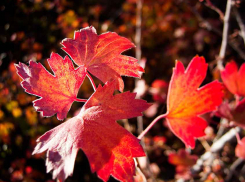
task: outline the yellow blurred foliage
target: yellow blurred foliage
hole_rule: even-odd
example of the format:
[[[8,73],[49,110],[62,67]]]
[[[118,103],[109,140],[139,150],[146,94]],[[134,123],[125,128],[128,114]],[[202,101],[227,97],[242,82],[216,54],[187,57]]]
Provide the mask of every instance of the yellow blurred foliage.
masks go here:
[[[36,124],[38,120],[37,117],[37,113],[33,107],[32,106],[28,107],[25,111],[25,113],[27,120],[27,122],[31,125],[35,125]]]
[[[16,118],[20,117],[22,115],[22,111],[18,106],[16,109],[15,107],[12,111],[12,115]]]
[[[0,123],[0,139],[1,139],[6,136],[8,136],[10,131],[14,129],[14,125],[12,123],[8,122],[3,122],[5,123]]]

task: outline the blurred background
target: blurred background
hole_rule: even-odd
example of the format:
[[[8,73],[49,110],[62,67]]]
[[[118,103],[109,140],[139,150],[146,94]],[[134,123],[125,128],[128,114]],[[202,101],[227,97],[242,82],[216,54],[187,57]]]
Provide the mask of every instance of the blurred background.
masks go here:
[[[0,182],[9,181],[44,181],[49,182],[53,181],[51,174],[46,174],[45,159],[45,153],[32,156],[32,152],[36,144],[35,140],[41,135],[61,123],[56,117],[44,118],[33,108],[32,101],[38,98],[25,93],[20,84],[21,80],[16,73],[14,63],[22,62],[28,64],[29,59],[40,62],[50,71],[47,61],[52,51],[64,56],[60,43],[65,38],[73,38],[74,31],[89,26],[94,26],[99,34],[109,31],[113,31],[135,43],[136,25],[137,0],[75,0],[71,1],[65,0],[0,0],[0,7]],[[139,64],[145,65],[145,72],[142,76],[142,79],[135,84],[135,79],[123,77],[125,84],[125,91],[129,90],[138,92],[138,96],[153,104],[144,114],[143,123],[145,128],[157,115],[166,112],[166,96],[169,82],[176,59],[182,61],[186,66],[195,55],[204,56],[209,64],[208,75],[203,84],[219,78],[219,73],[216,69],[216,61],[219,54],[222,38],[223,20],[227,1],[221,0],[191,0],[187,1],[181,0],[144,0],[143,5],[140,9],[142,23],[140,27],[141,31],[141,45],[142,53]],[[176,152],[185,146],[167,127],[164,121],[159,121],[150,131],[144,139],[145,149],[149,156],[148,169],[144,174],[149,181],[174,181],[178,179],[191,180],[196,179],[190,173],[190,166],[194,164],[198,156],[205,152],[203,145],[198,141],[197,146],[190,156],[182,151]],[[244,43],[239,31],[240,29],[235,14],[231,12],[229,34],[225,62],[234,60],[240,65],[245,59]],[[96,175],[91,173],[88,161],[84,153],[80,150],[76,159],[73,177],[69,177],[66,181],[101,181]],[[214,170],[215,176],[206,179],[212,181],[223,180],[223,170],[219,170],[225,165],[231,165],[235,158],[233,150],[229,150],[231,143],[222,154],[222,158],[215,163]],[[210,123],[207,133],[206,142],[212,141],[215,136],[219,119],[206,117]],[[79,98],[89,98],[93,91],[90,82],[86,79],[79,92]],[[137,119],[118,121],[124,127],[137,136]],[[245,10],[245,1],[234,1],[236,10],[244,20]],[[67,118],[73,117],[84,103],[73,103]],[[186,164],[181,168],[169,158],[174,155],[178,162]],[[122,53],[135,57],[135,48]],[[137,177],[135,181],[142,181],[141,177]],[[110,181],[117,181],[111,178]],[[99,80],[95,80],[98,85]],[[234,177],[234,181],[239,179]]]

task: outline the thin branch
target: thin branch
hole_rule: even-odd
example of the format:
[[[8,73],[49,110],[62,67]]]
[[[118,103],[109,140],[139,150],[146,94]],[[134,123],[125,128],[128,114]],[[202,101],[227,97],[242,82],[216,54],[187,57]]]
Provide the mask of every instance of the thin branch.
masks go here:
[[[86,76],[88,77],[91,83],[94,90],[95,92],[96,90],[96,86],[93,80],[93,79],[89,73],[87,72]]]
[[[141,53],[142,55],[141,46],[141,35],[142,17],[142,12],[143,0],[139,0],[137,1],[136,18],[136,32],[135,36],[136,52],[136,58],[140,63],[141,59]],[[143,170],[147,170],[153,182],[155,181],[155,179],[153,175],[152,171],[150,167],[150,162],[147,153],[145,152],[146,154],[146,159],[145,157],[146,163],[146,168]],[[140,116],[138,117],[137,118],[137,125],[138,129],[137,130],[139,135],[143,130],[143,118],[144,117]],[[145,145],[145,144],[143,140],[142,139],[141,144],[142,146],[145,151]],[[136,86],[138,81],[136,78],[135,80],[135,84]],[[142,172],[142,176],[144,176]],[[146,180],[145,178],[144,180]]]
[[[241,34],[240,34],[243,39],[244,43],[245,46],[245,27],[243,23],[242,19],[237,8],[235,7],[233,8],[235,15],[235,16],[241,31]]]
[[[225,130],[227,127],[229,121],[225,118],[221,118],[219,130],[218,131],[215,138],[214,138],[213,142],[215,142],[224,134]]]
[[[220,50],[217,62],[217,68],[220,70],[224,69],[223,68],[223,58],[224,60],[227,45],[228,37],[229,24],[230,14],[232,6],[232,0],[227,0],[226,10],[224,18],[224,24],[223,28],[222,41]]]
[[[142,16],[142,10],[143,0],[138,0],[137,2],[136,17],[136,33],[135,37],[136,51],[136,58],[139,62],[141,58],[141,32]]]
[[[212,25],[202,17],[196,9],[197,8],[195,8],[190,5],[189,6],[191,10],[196,16],[199,21],[202,25],[202,27],[207,29],[208,31],[212,31],[217,34],[217,35],[222,36],[222,32],[218,29]],[[229,39],[228,42],[229,46],[231,46],[238,54],[244,61],[245,59],[245,54],[238,44],[231,39]]]
[[[201,169],[205,161],[211,158],[215,158],[213,156],[218,152],[223,149],[223,148],[227,141],[228,142],[234,140],[236,137],[236,133],[239,133],[243,130],[239,127],[238,127],[230,129],[226,134],[223,135],[223,136],[213,143],[209,151],[205,153],[198,159],[196,164],[192,167],[191,171],[193,174],[197,174]]]
[[[139,62],[141,59],[141,30],[142,18],[142,14],[141,16],[142,10],[143,0],[139,0],[137,1],[136,18],[136,32],[135,36],[136,52],[136,58]],[[143,130],[143,118],[144,117],[141,116],[137,117],[137,121],[138,133],[139,135]],[[136,78],[135,80],[135,84],[136,86],[138,81]]]
[[[219,15],[222,21],[224,19],[224,15],[222,11],[220,9],[213,5],[213,4],[210,0],[206,0],[206,1],[205,5],[211,9],[217,12]]]
[[[141,140],[145,134],[149,131],[158,120],[165,118],[166,114],[162,114],[164,115],[160,115],[153,120],[149,126],[148,124],[148,127],[138,136],[138,140],[139,138]]]
[[[241,132],[241,128],[239,127],[235,127],[237,128],[233,128],[230,130],[218,140],[212,144],[211,149],[210,148],[211,152],[218,152],[222,149],[223,149],[224,146],[226,142],[233,140],[236,136],[237,133]]]
[[[236,171],[239,166],[243,163],[244,163],[244,160],[240,158],[239,158],[234,162],[233,162],[232,166],[231,164],[230,170],[225,180],[225,182],[227,182],[231,180],[233,175]]]

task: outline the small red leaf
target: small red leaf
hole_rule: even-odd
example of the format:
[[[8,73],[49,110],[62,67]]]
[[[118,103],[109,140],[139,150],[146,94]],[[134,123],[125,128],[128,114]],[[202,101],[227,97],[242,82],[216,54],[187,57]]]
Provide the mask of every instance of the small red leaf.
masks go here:
[[[124,85],[121,75],[136,77],[140,77],[139,72],[144,72],[144,69],[137,63],[137,59],[127,56],[121,55],[122,52],[135,46],[127,39],[118,35],[118,34],[112,32],[108,32],[100,35],[97,35],[95,28],[91,26],[80,30],[75,32],[74,39],[65,39],[61,42],[64,47],[62,49],[69,54],[76,64],[85,66],[89,72],[105,83],[107,81],[112,80],[110,79],[116,80],[118,90],[123,91]]]
[[[170,163],[176,166],[176,174],[175,178],[179,178],[189,180],[191,176],[190,167],[194,165],[196,162],[198,158],[199,157],[195,155],[191,155],[183,149],[181,149],[177,152],[179,153],[171,153],[168,158],[169,163]]]
[[[243,63],[238,72],[238,68],[237,65],[235,61],[230,61],[232,62],[227,63],[225,68],[222,72],[221,70],[221,77],[225,85],[231,93],[241,96],[245,96],[245,63]]]
[[[218,105],[221,104],[223,95],[222,90],[222,85],[217,81],[208,84],[200,88],[198,88],[201,84],[206,76],[207,66],[208,66],[203,57],[196,56],[192,60],[185,71],[183,64],[178,61],[174,69],[169,88],[167,102],[167,109],[166,118],[170,128],[176,136],[180,138],[186,145],[192,148],[196,147],[195,146],[195,138],[200,137],[205,135],[204,131],[207,126],[207,122],[198,115],[215,110]]]
[[[240,158],[245,159],[245,137],[243,138],[239,141],[238,142],[237,147],[236,145],[235,152],[236,156]]]
[[[241,101],[236,105],[235,106],[230,104],[230,105],[226,102],[222,103],[219,107],[217,112],[215,114],[217,115],[215,116],[227,118],[228,120],[234,122],[234,124],[235,124],[244,128],[245,128],[245,99],[244,99]]]
[[[112,82],[107,82],[104,87],[99,86],[95,93],[91,96],[78,115],[55,128],[47,132],[37,140],[38,144],[32,154],[39,153],[47,150],[47,159],[46,163],[48,171],[53,170],[53,178],[57,178],[63,180],[72,174],[76,155],[79,148],[82,149],[88,158],[92,172],[97,172],[97,174],[103,181],[107,181],[111,175],[121,181],[133,181],[133,176],[135,173],[135,166],[133,158],[143,156],[145,155],[143,150],[139,143],[138,139],[114,121],[118,119],[129,118],[141,115],[144,110],[149,106],[145,101],[141,100],[135,99],[135,94],[127,92],[121,94],[113,95],[116,83]]]
[[[168,158],[169,163],[170,163],[177,166],[179,165],[188,167],[189,166],[193,166],[196,162],[198,158],[199,157],[195,155],[191,155],[184,150],[185,149],[181,149],[177,152],[179,153],[171,153]]]
[[[29,67],[22,63],[19,63],[19,65],[15,65],[17,70],[18,75],[23,79],[21,84],[27,93],[41,97],[33,102],[35,107],[37,111],[41,111],[43,116],[51,116],[57,113],[57,118],[62,121],[66,116],[73,102],[77,100],[77,94],[80,87],[86,75],[84,66],[74,69],[72,62],[68,57],[63,58],[56,53],[52,53],[50,59],[48,59],[48,62],[54,74],[54,75],[51,74],[39,63],[32,61],[29,62]]]

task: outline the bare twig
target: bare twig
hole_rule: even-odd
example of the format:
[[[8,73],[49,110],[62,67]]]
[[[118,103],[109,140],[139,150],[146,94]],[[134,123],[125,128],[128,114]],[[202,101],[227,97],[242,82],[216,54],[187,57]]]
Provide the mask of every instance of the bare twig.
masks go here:
[[[206,0],[206,1],[205,5],[211,9],[215,11],[219,14],[221,20],[225,19],[224,18],[224,15],[222,11],[220,9],[213,5],[213,4],[210,0]]]
[[[204,161],[205,161],[211,158],[215,158],[213,156],[218,152],[223,149],[224,146],[226,142],[234,140],[236,138],[236,134],[237,132],[239,133],[243,130],[239,127],[236,127],[231,129],[219,139],[211,145],[210,151],[209,151],[205,153],[198,159],[196,164],[193,166],[191,170],[193,174],[194,174],[198,173],[201,169],[203,165]]]
[[[236,19],[240,28],[241,32],[240,34],[243,39],[244,43],[245,46],[245,27],[242,20],[237,8],[235,7],[233,8],[236,18]]]
[[[232,4],[232,0],[227,0],[226,10],[224,18],[224,24],[223,28],[222,41],[220,50],[219,55],[217,61],[217,68],[220,70],[224,69],[223,68],[223,58],[224,60],[227,45],[228,35],[229,23],[230,15]]]
[[[197,8],[195,8],[190,5],[189,6],[191,10],[196,16],[202,25],[201,27],[213,32],[220,36],[222,36],[222,32],[218,29],[212,25],[202,17],[196,9]],[[231,46],[238,54],[244,61],[245,59],[245,54],[238,44],[231,39],[229,39],[228,42],[229,46]]]
[[[141,26],[142,18],[141,14],[143,2],[143,0],[139,0],[137,1],[136,18],[136,32],[135,36],[136,52],[136,58],[139,62],[141,59]],[[143,120],[142,116],[138,116],[140,117],[137,117],[137,121],[138,133],[139,135],[143,130]],[[138,85],[136,84],[138,80],[135,80],[135,85]]]
[[[232,178],[233,175],[236,171],[237,167],[241,165],[243,162],[244,164],[244,160],[240,158],[238,158],[231,166],[228,174],[225,180],[227,182],[229,182]]]
[[[136,18],[136,32],[135,36],[136,52],[136,59],[139,61],[141,61],[141,53],[142,55],[141,46],[141,32],[142,16],[142,12],[143,0],[139,0],[137,1]],[[151,170],[150,166],[150,162],[147,153],[145,158],[146,162],[146,166],[144,170],[146,170],[153,182],[155,179]],[[140,116],[136,118],[138,119],[137,120],[138,134],[142,133],[143,129],[143,118],[144,117]],[[145,144],[143,140],[141,142],[142,146],[144,149],[145,151]],[[135,85],[137,85],[137,81],[139,80],[135,80]],[[139,164],[140,166],[140,161]]]
[[[233,128],[230,130],[218,140],[212,144],[210,151],[214,153],[214,152],[218,152],[222,149],[223,149],[224,146],[227,141],[231,141],[232,140],[236,137],[236,133],[237,133],[241,132],[241,128],[239,127],[235,127],[237,128]]]
[[[225,130],[227,127],[226,127],[228,123],[228,120],[225,118],[221,118],[220,125],[219,129],[216,135],[216,137],[215,137],[213,142],[215,142],[224,134]]]
[[[143,0],[138,0],[137,3],[136,18],[136,33],[135,37],[136,51],[136,57],[140,62],[141,56],[141,30],[142,18],[142,14],[141,16],[142,10]]]

